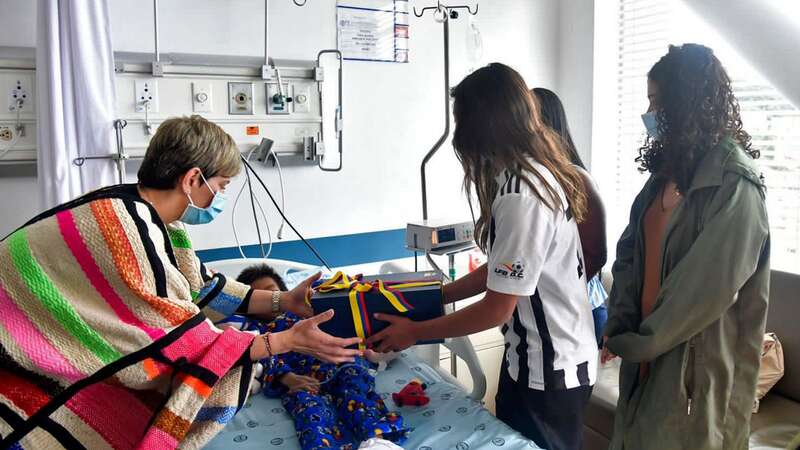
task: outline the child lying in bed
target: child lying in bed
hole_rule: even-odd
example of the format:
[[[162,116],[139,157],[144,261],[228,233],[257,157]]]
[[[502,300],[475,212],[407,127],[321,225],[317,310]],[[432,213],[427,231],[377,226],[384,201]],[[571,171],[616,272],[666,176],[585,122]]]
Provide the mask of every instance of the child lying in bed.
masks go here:
[[[403,425],[403,418],[398,414],[389,411],[375,390],[374,376],[369,371],[375,365],[360,357],[353,363],[337,365],[323,362],[311,356],[298,353],[290,353],[261,360],[263,370],[256,370],[256,380],[261,383],[264,394],[271,397],[280,397],[285,408],[293,416],[302,450],[329,449],[356,449],[359,444],[372,438],[385,439],[399,444],[405,440],[408,430]],[[288,312],[269,323],[246,319],[240,316],[228,318],[222,326],[234,326],[239,329],[256,331],[260,334],[285,330],[292,327],[300,318]],[[261,288],[272,284],[271,288],[285,290],[282,279],[268,266],[255,266],[247,269],[239,276],[239,281]]]

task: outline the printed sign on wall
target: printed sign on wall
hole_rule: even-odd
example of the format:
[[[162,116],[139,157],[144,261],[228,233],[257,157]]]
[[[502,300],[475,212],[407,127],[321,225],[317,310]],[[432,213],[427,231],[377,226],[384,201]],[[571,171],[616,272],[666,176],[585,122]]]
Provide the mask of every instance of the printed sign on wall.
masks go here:
[[[409,2],[405,0],[339,0],[337,4],[337,31],[339,49],[343,55],[344,59],[352,60],[407,63],[409,59],[408,43],[409,39]]]

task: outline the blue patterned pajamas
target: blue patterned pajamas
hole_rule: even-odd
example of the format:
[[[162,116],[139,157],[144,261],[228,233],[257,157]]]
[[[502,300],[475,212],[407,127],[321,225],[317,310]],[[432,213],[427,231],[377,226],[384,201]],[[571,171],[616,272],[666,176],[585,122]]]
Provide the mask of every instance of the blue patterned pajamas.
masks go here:
[[[262,360],[265,370],[261,377],[264,394],[270,397],[281,397],[284,406],[294,419],[302,450],[333,449],[356,449],[361,441],[374,437],[389,440],[399,444],[405,440],[408,430],[403,425],[403,418],[398,414],[389,411],[380,397],[375,391],[374,377],[369,373],[370,363],[363,358],[357,358],[354,363],[341,365],[325,363],[311,356],[293,352]],[[287,373],[312,377],[321,383],[317,394],[302,391],[291,393],[278,380]],[[244,325],[245,329],[256,330],[260,333],[281,331],[291,328],[300,318],[288,313],[267,324],[249,321]]]

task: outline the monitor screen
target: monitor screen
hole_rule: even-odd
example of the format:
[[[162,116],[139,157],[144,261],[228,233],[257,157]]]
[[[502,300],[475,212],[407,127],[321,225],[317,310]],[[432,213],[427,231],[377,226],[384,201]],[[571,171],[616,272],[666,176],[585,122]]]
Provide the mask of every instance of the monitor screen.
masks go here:
[[[441,229],[437,231],[437,236],[439,244],[440,243],[455,241],[456,237],[455,228],[448,228],[446,229]]]

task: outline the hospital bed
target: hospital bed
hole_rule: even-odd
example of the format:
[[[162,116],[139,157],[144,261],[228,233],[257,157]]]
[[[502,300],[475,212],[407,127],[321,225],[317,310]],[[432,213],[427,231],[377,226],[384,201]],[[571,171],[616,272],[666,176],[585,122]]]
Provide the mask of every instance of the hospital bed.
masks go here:
[[[444,345],[454,354],[465,361],[474,385],[472,392],[466,392],[457,380],[439,367],[437,346],[416,346],[402,353],[388,365],[387,369],[378,373],[375,387],[390,409],[400,412],[411,429],[408,440],[403,444],[403,448],[416,450],[535,449],[541,448],[493,416],[481,403],[486,390],[486,379],[475,352],[468,338],[448,339]],[[268,398],[261,393],[249,398],[243,408],[223,430],[205,447],[210,450],[222,449],[243,450],[291,450],[300,448],[295,433],[293,421],[278,399]],[[312,268],[302,264],[279,260],[235,259],[206,264],[211,269],[233,277],[249,265],[264,262],[283,275]],[[427,406],[396,408],[390,394],[399,390],[414,378],[420,379],[427,384],[427,393],[431,400]],[[379,269],[382,274],[402,271],[398,265],[386,264]]]

